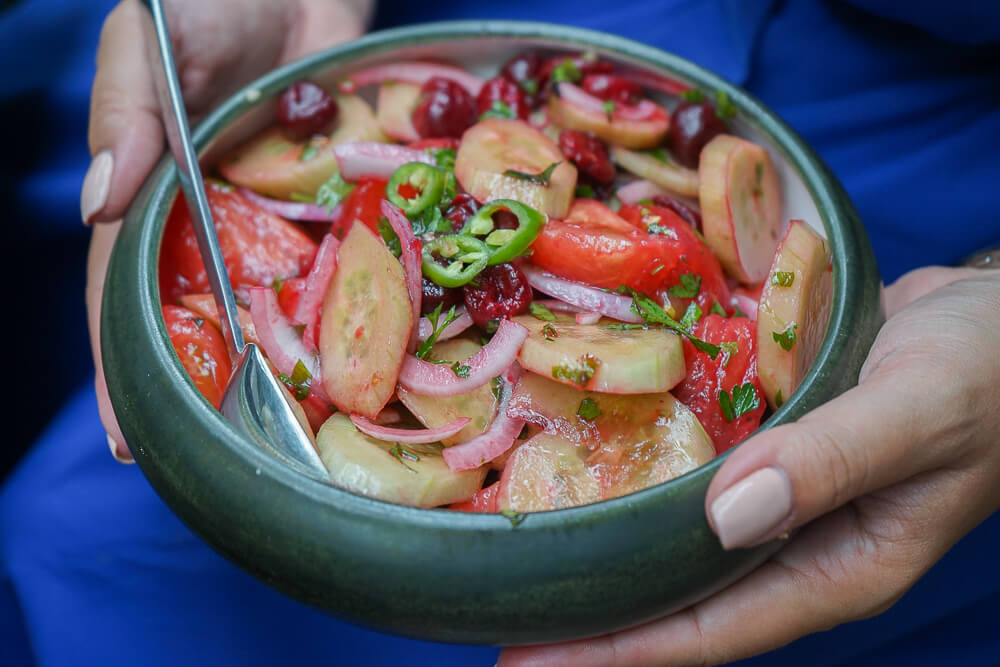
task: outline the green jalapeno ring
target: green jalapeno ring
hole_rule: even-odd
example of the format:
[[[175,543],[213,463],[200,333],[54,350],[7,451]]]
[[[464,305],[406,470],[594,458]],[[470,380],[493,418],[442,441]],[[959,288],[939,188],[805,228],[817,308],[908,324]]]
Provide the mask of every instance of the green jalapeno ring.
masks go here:
[[[443,287],[459,287],[472,281],[487,265],[490,254],[488,246],[482,241],[474,237],[456,234],[450,234],[432,239],[424,244],[422,250],[422,271],[424,276]],[[446,266],[439,264],[434,257],[435,253],[451,262]]]
[[[410,162],[401,166],[394,171],[386,187],[386,194],[389,201],[401,209],[407,217],[412,218],[432,206],[436,206],[442,196],[445,183],[444,173],[436,167],[420,162]],[[399,194],[398,190],[401,185],[408,185],[419,191],[419,195],[413,199],[406,198]]]
[[[475,238],[482,238],[490,253],[488,265],[492,265],[508,262],[524,252],[538,236],[546,220],[543,214],[515,200],[497,199],[488,203],[467,220],[459,234]],[[518,218],[518,226],[515,230],[495,229],[492,217],[499,210],[508,210]]]

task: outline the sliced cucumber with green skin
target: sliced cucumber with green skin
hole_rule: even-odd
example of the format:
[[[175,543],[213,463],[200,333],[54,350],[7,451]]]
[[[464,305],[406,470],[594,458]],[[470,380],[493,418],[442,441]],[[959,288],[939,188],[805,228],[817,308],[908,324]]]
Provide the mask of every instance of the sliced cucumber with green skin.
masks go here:
[[[499,483],[498,506],[501,510],[524,512],[546,511],[588,504],[602,499],[602,489],[600,484],[585,464],[583,456],[586,452],[560,436],[541,433],[517,447],[506,463]]]
[[[649,154],[634,151],[618,146],[612,146],[610,150],[611,157],[623,169],[639,177],[677,194],[688,197],[697,197],[699,192],[699,175],[697,171],[682,166],[674,162],[665,162]]]
[[[320,325],[319,346],[323,386],[332,401],[341,411],[359,414],[374,420],[393,395],[413,324],[413,314],[402,266],[380,238],[364,224],[353,224],[338,250],[338,266],[325,295]]]
[[[464,190],[483,203],[497,199],[513,199],[551,217],[560,218],[566,215],[574,195],[577,179],[577,168],[563,156],[555,142],[539,130],[520,120],[491,118],[475,124],[464,133],[456,156],[455,176]],[[505,174],[509,169],[525,175],[540,175],[554,163],[558,163],[549,176],[548,184],[534,182],[530,179]]]
[[[674,332],[659,328],[630,330],[612,329],[607,325],[617,324],[611,320],[603,319],[594,324],[578,324],[572,316],[556,313],[552,322],[540,320],[530,314],[512,318],[529,329],[529,335],[518,355],[520,364],[528,370],[578,388],[614,394],[640,394],[666,391],[678,384],[687,375],[681,338]]]
[[[496,412],[497,399],[494,394],[493,383],[487,383],[467,393],[445,397],[431,397],[414,393],[401,386],[397,387],[397,394],[400,400],[425,427],[437,428],[462,417],[471,418],[471,422],[455,435],[441,441],[447,447],[465,442],[486,431],[492,423]],[[445,360],[449,362],[461,362],[478,352],[482,346],[469,340],[456,338],[436,343],[428,357],[428,361]]]
[[[394,140],[405,142],[413,142],[421,138],[412,124],[411,116],[418,103],[420,96],[420,86],[414,84],[402,82],[386,82],[380,85],[376,105],[376,117],[383,132]]]
[[[487,467],[460,472],[452,472],[442,458],[440,445],[401,445],[372,438],[358,431],[347,416],[336,412],[321,427],[317,436],[317,445],[322,460],[329,472],[332,484],[350,491],[389,502],[418,507],[429,508],[466,500],[480,489],[487,472]]]
[[[624,396],[582,391],[558,384],[538,375],[527,373],[521,377],[509,404],[508,415],[523,420],[565,440],[580,450],[591,473],[601,483],[603,498],[617,497],[672,479],[709,461],[716,454],[711,440],[692,411],[674,398],[669,392]]]
[[[758,371],[762,388],[771,407],[776,409],[791,396],[812,364],[827,329],[833,294],[831,264],[825,241],[804,222],[793,219],[781,241],[764,285],[759,303],[757,323]]]
[[[228,181],[266,195],[287,200],[294,194],[310,196],[339,169],[332,148],[338,144],[365,141],[387,141],[370,105],[357,95],[335,95],[339,109],[336,129],[327,137],[315,140],[297,142],[287,138],[279,127],[271,128],[242,145],[219,165],[220,172]]]
[[[766,149],[749,141],[729,135],[718,135],[702,148],[699,161],[699,193],[705,241],[730,276],[746,284],[757,284],[765,278],[779,240],[781,228],[782,197],[777,173]]]

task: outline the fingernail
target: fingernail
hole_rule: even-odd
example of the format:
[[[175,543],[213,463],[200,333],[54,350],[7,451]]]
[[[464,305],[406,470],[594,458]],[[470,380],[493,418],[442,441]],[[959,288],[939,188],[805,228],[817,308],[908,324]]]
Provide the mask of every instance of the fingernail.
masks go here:
[[[111,435],[107,435],[107,441],[112,455],[118,463],[127,464],[131,464],[135,462],[129,449],[124,444],[118,443]]]
[[[783,470],[768,467],[755,471],[720,494],[712,503],[710,509],[711,517],[722,546],[727,549],[749,546],[759,542],[782,523],[792,510],[792,498],[790,482]]]
[[[110,150],[104,150],[94,157],[84,179],[81,191],[81,214],[84,224],[89,225],[96,214],[105,206],[109,193],[113,168],[113,158]]]

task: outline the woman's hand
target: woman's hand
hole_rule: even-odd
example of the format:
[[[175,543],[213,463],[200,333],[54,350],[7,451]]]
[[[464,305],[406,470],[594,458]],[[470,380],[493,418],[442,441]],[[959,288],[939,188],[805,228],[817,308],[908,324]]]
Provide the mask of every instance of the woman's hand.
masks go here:
[[[808,634],[881,613],[898,600],[954,543],[1000,507],[1000,413],[994,405],[1000,369],[1000,270],[925,268],[906,275],[884,292],[889,317],[862,368],[860,385],[792,424],[774,428],[749,440],[734,451],[713,480],[705,500],[708,518],[725,548],[752,546],[804,525],[773,559],[729,588],[678,614],[614,635],[556,645],[504,650],[500,666],[695,665],[722,663],[768,651]]]
[[[81,214],[86,224],[101,223],[94,228],[89,254],[86,298],[100,412],[114,456],[124,462],[132,460],[111,409],[101,363],[99,325],[104,276],[122,216],[164,150],[164,133],[159,102],[154,87],[142,21],[147,10],[136,0],[123,0],[106,18],[101,35],[91,100],[89,143],[93,159],[81,190]],[[210,0],[173,0],[165,3],[181,84],[190,116],[197,118],[242,85],[275,66],[329,46],[361,36],[364,31],[375,0]]]

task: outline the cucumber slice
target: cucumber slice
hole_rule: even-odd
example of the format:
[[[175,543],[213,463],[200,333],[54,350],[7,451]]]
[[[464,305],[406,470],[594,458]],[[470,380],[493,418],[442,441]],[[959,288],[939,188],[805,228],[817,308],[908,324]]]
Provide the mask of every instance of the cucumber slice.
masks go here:
[[[584,451],[560,436],[541,433],[517,447],[506,463],[501,477],[497,500],[499,509],[523,512],[545,511],[583,505],[598,501],[603,497],[600,484],[587,467],[583,458]]]
[[[323,386],[332,401],[340,410],[374,419],[393,395],[412,327],[414,323],[409,294],[401,265],[378,236],[363,224],[353,224],[338,250],[338,267],[325,294],[320,325],[319,346]]]
[[[743,139],[728,135],[718,135],[702,149],[699,162],[699,198],[702,210],[703,232],[706,242],[730,276],[746,284],[757,284],[765,278],[779,240],[781,228],[782,197],[777,173],[766,149]]]
[[[332,148],[341,143],[365,141],[387,141],[370,105],[360,97],[353,95],[337,95],[333,97],[339,106],[337,127],[329,136],[314,142],[315,151],[306,151],[310,142],[297,142],[287,139],[280,128],[271,128],[243,145],[223,160],[219,167],[220,173],[230,182],[276,198],[289,199],[293,193],[310,196],[339,169]]]
[[[488,467],[459,472],[452,472],[441,457],[441,445],[400,445],[372,438],[358,431],[347,416],[336,412],[321,427],[317,436],[318,451],[334,485],[367,496],[394,503],[426,508],[467,500],[481,488]]]
[[[674,387],[685,377],[686,371],[683,349],[680,338],[676,333],[663,329],[616,330],[608,327],[612,320],[603,319],[595,324],[577,324],[573,317],[556,313],[552,322],[542,321],[530,315],[516,316],[513,320],[528,328],[529,334],[519,353],[519,361],[524,368],[574,387],[613,394],[636,394],[662,392]]]
[[[612,146],[610,150],[611,156],[617,164],[625,170],[670,191],[686,197],[697,197],[699,192],[699,173],[673,162],[664,162],[651,155],[637,152],[618,146]]]
[[[669,117],[662,113],[646,120],[632,120],[615,117],[609,119],[607,114],[583,108],[553,94],[549,99],[547,108],[548,116],[552,123],[562,128],[592,133],[609,144],[636,149],[646,149],[658,147],[666,137],[670,123]]]
[[[832,268],[824,240],[801,220],[792,220],[780,244],[759,301],[757,323],[758,371],[762,388],[770,405],[776,410],[797,388],[813,361],[827,329],[832,302]]]
[[[445,446],[452,446],[470,440],[486,431],[492,423],[496,412],[497,401],[492,382],[482,385],[468,393],[445,397],[431,397],[414,393],[401,386],[397,388],[398,398],[414,415],[427,428],[437,428],[465,416],[473,421],[452,437],[441,440]],[[446,360],[450,362],[457,361],[464,361],[479,351],[482,346],[472,341],[457,338],[436,343],[428,357],[429,361]]]
[[[574,195],[578,171],[562,154],[553,140],[523,121],[493,118],[478,123],[465,132],[456,156],[455,175],[462,188],[482,203],[496,199],[513,199],[552,217],[561,218],[566,215]],[[509,169],[525,174],[539,175],[554,163],[560,163],[552,172],[547,185],[504,174]]]
[[[389,137],[398,141],[411,142],[419,140],[420,136],[412,124],[411,115],[418,103],[420,96],[420,86],[414,84],[401,82],[384,82],[379,88],[376,106],[376,117],[381,128]]]

